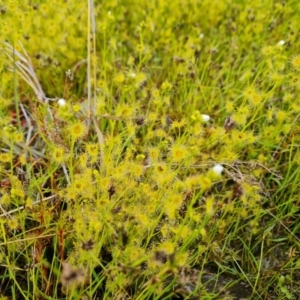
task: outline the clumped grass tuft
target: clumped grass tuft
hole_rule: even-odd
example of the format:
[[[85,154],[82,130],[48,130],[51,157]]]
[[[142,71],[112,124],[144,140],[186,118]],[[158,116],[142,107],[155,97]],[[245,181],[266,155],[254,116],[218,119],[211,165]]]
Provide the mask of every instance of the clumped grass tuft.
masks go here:
[[[0,74],[0,299],[233,299],[296,299],[300,298],[299,184],[300,172],[299,131],[300,101],[299,6],[297,1],[253,1],[167,1],[73,1],[13,1],[0,1],[0,35],[1,39]]]

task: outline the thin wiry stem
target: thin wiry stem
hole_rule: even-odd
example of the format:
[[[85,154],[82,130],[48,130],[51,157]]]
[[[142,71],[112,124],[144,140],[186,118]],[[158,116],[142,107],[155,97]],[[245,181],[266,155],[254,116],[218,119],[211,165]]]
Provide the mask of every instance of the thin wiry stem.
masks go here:
[[[94,127],[97,135],[100,148],[100,162],[104,170],[104,137],[94,117],[94,111],[96,104],[96,96],[97,92],[96,87],[96,34],[96,24],[94,10],[93,0],[88,0],[88,42],[87,40],[88,46],[88,60],[87,58],[88,66],[88,76],[87,74],[88,80],[88,110],[89,108],[88,118],[92,117]],[[92,31],[93,47],[93,62],[94,92],[93,103],[91,103],[91,35],[90,37]]]
[[[91,116],[92,111],[91,108],[91,40],[90,42],[91,36],[91,12],[92,1],[90,0],[88,0],[88,18],[87,31],[88,29],[87,36],[87,88],[88,96],[87,94],[88,100],[88,118],[92,117]]]
[[[90,0],[91,4],[90,3],[91,11],[91,15],[92,29],[93,47],[93,65],[94,89],[94,98],[93,109],[95,109],[96,101],[96,76],[97,72],[96,55],[96,24],[94,10],[93,0]]]

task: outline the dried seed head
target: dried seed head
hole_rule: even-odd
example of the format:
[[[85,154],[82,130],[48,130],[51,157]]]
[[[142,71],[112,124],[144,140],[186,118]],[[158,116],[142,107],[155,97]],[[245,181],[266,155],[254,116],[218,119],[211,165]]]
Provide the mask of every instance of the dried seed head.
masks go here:
[[[94,246],[94,243],[91,239],[86,242],[83,242],[82,247],[82,249],[87,251],[92,250]]]
[[[235,198],[237,199],[241,197],[244,193],[244,191],[243,187],[239,184],[237,184],[239,183],[235,184],[233,188],[233,192],[232,195],[235,200]]]
[[[173,60],[177,63],[179,64],[180,63],[184,63],[185,61],[185,59],[180,57],[174,56]]]
[[[108,189],[109,199],[111,199],[114,194],[115,194],[116,190],[115,186],[111,185]]]
[[[136,118],[136,124],[139,126],[141,126],[145,124],[145,118],[142,116],[140,116]]]
[[[72,267],[69,263],[65,262],[62,265],[61,284],[62,282],[63,287],[65,287],[75,285],[80,285],[86,283],[87,279],[86,273],[84,270],[80,269],[76,269]]]
[[[167,262],[168,256],[164,251],[155,251],[153,255],[153,258],[155,261],[163,264]]]
[[[224,128],[226,131],[227,132],[232,129],[235,125],[235,123],[231,116],[228,116],[225,120],[224,124]]]

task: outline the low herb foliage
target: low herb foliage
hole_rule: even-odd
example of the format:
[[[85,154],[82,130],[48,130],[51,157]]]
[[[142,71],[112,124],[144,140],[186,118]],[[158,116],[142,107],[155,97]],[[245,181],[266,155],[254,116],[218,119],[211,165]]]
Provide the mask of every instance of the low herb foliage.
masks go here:
[[[299,1],[161,0],[53,1],[1,0],[0,5],[0,36],[1,40],[0,71],[0,299],[233,299],[300,299],[299,231],[299,194],[300,154],[299,150],[300,76]]]

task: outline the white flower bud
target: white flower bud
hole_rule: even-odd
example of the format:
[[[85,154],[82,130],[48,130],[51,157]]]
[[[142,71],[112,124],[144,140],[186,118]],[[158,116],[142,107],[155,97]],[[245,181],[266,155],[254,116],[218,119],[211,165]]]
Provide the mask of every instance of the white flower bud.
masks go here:
[[[216,164],[212,169],[213,172],[217,175],[221,175],[221,174],[224,169],[224,167],[222,165],[218,164]]]
[[[283,40],[279,41],[277,45],[280,46],[282,46],[286,43],[284,42],[286,41]]]
[[[60,107],[62,107],[66,105],[66,103],[65,99],[62,99],[62,98],[57,101],[57,102]]]
[[[200,115],[202,116],[202,120],[205,122],[208,122],[210,120],[210,116],[205,114]]]

